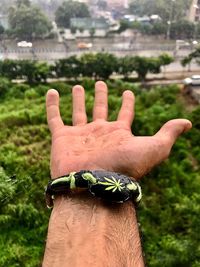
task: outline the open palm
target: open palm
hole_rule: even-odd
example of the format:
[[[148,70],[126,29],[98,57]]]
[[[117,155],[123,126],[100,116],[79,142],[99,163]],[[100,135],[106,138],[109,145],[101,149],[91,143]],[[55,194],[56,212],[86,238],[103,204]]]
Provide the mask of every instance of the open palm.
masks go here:
[[[111,122],[107,121],[108,110],[107,91],[107,87],[105,83],[100,81],[95,84],[95,100],[93,114],[93,122],[87,124],[87,117],[85,109],[85,100],[84,89],[78,85],[74,87],[72,92],[73,98],[73,126],[68,126],[64,124],[60,116],[59,107],[59,96],[57,91],[52,89],[47,92],[47,114],[48,124],[52,134],[51,169],[52,179],[61,176],[73,171],[79,171],[84,169],[93,170],[105,170],[119,172],[137,178],[141,177],[155,166],[167,158],[174,143],[180,134],[191,128],[191,122],[184,119],[179,119],[168,121],[153,137],[139,137],[133,136],[131,129],[131,125],[134,118],[134,94],[130,91],[123,92],[123,99],[122,104],[117,121]]]

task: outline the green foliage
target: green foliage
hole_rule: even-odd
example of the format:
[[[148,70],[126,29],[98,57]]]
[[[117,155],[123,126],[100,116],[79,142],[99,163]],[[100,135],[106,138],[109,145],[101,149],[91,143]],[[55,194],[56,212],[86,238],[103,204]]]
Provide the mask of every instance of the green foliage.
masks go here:
[[[9,89],[11,84],[9,80],[6,78],[0,78],[0,95],[1,99],[3,95],[4,96]]]
[[[84,76],[90,77],[94,77],[96,73],[95,69],[97,61],[96,59],[96,55],[91,53],[87,53],[89,54],[84,54],[81,56],[80,61],[82,65],[82,69],[78,69],[82,71],[82,73],[80,73]]]
[[[140,32],[145,35],[166,35],[168,27],[166,23],[162,21],[154,22],[149,22],[148,24],[144,24],[137,22],[129,22],[123,19],[120,23],[120,27],[119,32],[125,31],[125,30],[129,28],[132,29],[136,29]],[[173,21],[171,24],[170,34],[170,38],[175,40],[180,39],[193,39],[195,36],[198,37],[200,36],[200,24],[193,23],[185,20],[180,20],[176,21]]]
[[[143,34],[152,35],[159,35],[163,34],[166,35],[168,26],[167,27],[167,22],[172,21],[170,33],[170,38],[175,39],[189,39],[194,38],[195,33],[199,37],[200,28],[197,23],[192,23],[188,21],[184,20],[192,3],[192,1],[184,0],[175,1],[171,0],[170,1],[160,0],[159,1],[155,0],[131,0],[129,7],[130,13],[137,15],[148,15],[157,14],[161,17],[162,21],[152,22],[148,24],[138,24],[136,28]],[[128,28],[134,28],[131,24],[125,25],[127,29]]]
[[[95,30],[96,32],[95,28],[91,28],[90,31],[90,35],[92,38],[95,34]]]
[[[192,60],[195,60],[199,65],[200,63],[200,49],[198,46],[195,51],[189,54],[189,55],[182,59],[181,63],[184,67],[185,66],[191,63]]]
[[[176,39],[174,40],[181,39],[192,39],[194,36],[195,28],[195,24],[191,22],[184,20],[180,20],[182,21],[174,22],[171,25],[170,35],[171,39]]]
[[[136,71],[140,80],[144,81],[148,72],[153,73],[159,73],[161,66],[170,64],[173,60],[173,58],[166,54],[164,54],[156,58],[151,58],[136,56],[126,56],[122,58],[118,58],[112,54],[106,53],[100,53],[94,54],[90,53],[86,53],[79,58],[72,56],[66,59],[63,59],[56,62],[55,66],[51,68],[55,72],[55,76],[60,77],[76,78],[80,76],[91,77],[97,79],[108,79],[113,73],[117,73],[122,74],[126,78],[134,71]]]
[[[16,97],[14,98],[19,99],[23,98],[27,91],[31,90],[30,86],[25,84],[16,84],[16,85],[11,87],[8,92],[7,94],[8,98],[9,96],[12,97]]]
[[[56,62],[54,66],[52,68],[55,73],[56,77],[65,77],[70,78],[72,77],[76,79],[80,74],[82,71],[82,66],[80,60],[75,56],[71,56],[71,57],[64,59],[62,59]]]
[[[97,4],[99,8],[99,9],[104,10],[106,10],[107,6],[107,1],[105,0],[98,0]]]
[[[159,57],[160,58],[148,58],[137,56],[135,56],[133,60],[134,60],[134,69],[137,73],[138,74],[138,78],[142,81],[144,81],[148,72],[153,73],[160,73],[160,69],[163,64],[163,59]]]
[[[70,31],[72,34],[76,34],[77,30],[77,28],[75,27],[70,27]]]
[[[51,67],[45,62],[39,62],[28,60],[11,60],[7,59],[3,61],[0,61],[0,67],[1,75],[7,78],[12,79],[25,79],[30,83],[39,82],[43,82],[45,83],[47,78],[51,76]]]
[[[174,60],[173,57],[172,58],[169,54],[165,54],[165,53],[161,55],[160,54],[159,58],[161,65],[164,66],[171,64]]]
[[[134,62],[134,58],[129,56],[126,56],[119,59],[119,61],[118,66],[119,64],[119,74],[125,75],[123,76],[126,78],[133,72],[135,68],[133,67],[135,67]]]
[[[167,30],[167,26],[166,23],[160,22],[155,22],[157,23],[153,23],[151,31],[152,36],[153,35],[159,35],[166,34]]]
[[[70,26],[70,19],[73,18],[77,18],[75,17],[81,18],[86,17],[90,17],[90,12],[89,14],[88,6],[84,3],[82,3],[75,1],[70,0],[68,1],[63,2],[61,6],[59,6],[55,14],[56,18],[56,21],[59,27],[69,28]]]
[[[145,80],[146,76],[148,72],[153,73],[160,73],[160,67],[170,64],[173,60],[173,58],[166,54],[164,54],[156,58],[151,58],[136,56],[132,57],[126,56],[122,58],[118,58],[112,54],[106,53],[98,53],[94,54],[90,53],[86,53],[79,58],[75,56],[72,56],[68,58],[59,60],[52,65],[48,65],[47,63],[28,60],[8,60],[0,61],[0,70],[3,76],[10,79],[25,79],[27,82],[32,84],[41,82],[46,84],[47,78],[55,77],[58,78],[62,77],[78,79],[80,77],[91,77],[95,79],[102,79],[106,80],[114,73],[123,74],[126,79],[133,71],[137,72],[139,80]]]
[[[35,38],[42,38],[47,35],[48,35],[52,27],[50,22],[48,19],[42,12],[38,7],[32,6],[31,7],[30,1],[26,0],[18,1],[17,2],[17,6],[15,7],[11,7],[9,11],[9,22],[12,35],[20,39],[31,40]]]
[[[117,70],[118,63],[117,59],[114,55],[106,53],[99,53],[95,54],[86,54],[82,56],[81,56],[80,60],[82,64],[82,70],[83,68],[82,75],[85,76],[89,77],[93,77],[96,79],[104,79],[104,80],[108,79],[113,72]]]
[[[192,1],[190,0],[169,1],[161,0],[132,0],[129,5],[129,9],[131,13],[138,15],[147,15],[158,14],[165,21],[163,22],[167,22],[171,16],[171,12],[173,8],[172,17],[172,21],[178,21],[185,17],[188,11]]]
[[[16,4],[18,8],[22,6],[23,5],[29,7],[30,7],[31,3],[30,0],[17,0],[16,3]]]
[[[4,33],[5,31],[4,27],[0,24],[0,35]]]
[[[118,60],[114,55],[106,53],[97,53],[96,56],[96,74],[99,79],[108,79],[113,72],[117,72],[118,66]]]
[[[14,79],[18,76],[20,67],[19,66],[18,61],[9,59],[7,59],[3,61],[0,61],[0,70],[1,76],[5,77],[9,79]]]
[[[128,29],[129,27],[130,29],[130,23],[126,20],[121,20],[120,23],[120,27],[118,31],[118,33],[120,33]]]
[[[152,23],[154,22],[147,24],[139,24],[141,23],[133,24],[132,23],[131,28],[135,28],[139,30],[142,34],[149,35],[165,35],[167,31],[167,24],[161,21],[157,22]]]
[[[107,81],[109,88],[109,120],[115,120],[121,103],[121,96],[124,90],[130,89],[137,95],[136,108],[136,117],[132,127],[134,135],[153,135],[163,123],[170,119],[181,117],[190,118],[193,124],[193,129],[181,137],[174,147],[170,158],[160,166],[154,169],[142,182],[144,198],[139,209],[139,220],[142,228],[144,249],[148,266],[153,267],[189,267],[195,267],[200,266],[200,239],[199,235],[200,219],[199,215],[200,211],[200,177],[199,173],[200,159],[199,137],[200,131],[200,107],[193,107],[193,112],[188,112],[186,108],[178,87],[174,85],[166,87],[156,87],[147,91],[134,84],[117,80]],[[33,86],[22,84],[12,84],[7,80],[2,78],[4,96],[1,100],[0,107],[0,138],[1,142],[0,151],[0,224],[1,233],[0,238],[0,266],[27,267],[36,267],[41,265],[49,215],[44,203],[44,187],[48,181],[49,171],[50,135],[46,124],[45,105],[45,95],[48,88],[54,88],[59,90],[61,97],[61,113],[66,123],[71,124],[71,85],[64,83],[53,83],[47,86],[43,85]],[[85,77],[82,83],[86,89],[87,110],[90,120],[92,113],[94,80]]]

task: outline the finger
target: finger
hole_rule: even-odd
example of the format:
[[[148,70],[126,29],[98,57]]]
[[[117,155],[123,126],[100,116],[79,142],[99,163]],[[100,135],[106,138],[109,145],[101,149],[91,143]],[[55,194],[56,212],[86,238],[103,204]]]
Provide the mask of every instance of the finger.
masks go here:
[[[87,117],[85,109],[85,92],[83,87],[79,85],[75,85],[77,86],[74,86],[72,91],[73,101],[73,113],[72,118],[73,124],[74,126],[81,125],[85,125],[87,122]]]
[[[46,103],[47,119],[48,125],[51,132],[52,132],[57,129],[63,126],[64,125],[60,115],[59,104],[59,95],[57,91],[53,89],[52,89],[48,91],[46,97]]]
[[[131,91],[128,90],[123,93],[122,101],[122,105],[120,111],[118,115],[118,121],[122,121],[126,122],[130,127],[132,123],[134,118],[134,111],[135,99],[134,95],[132,91]]]
[[[95,85],[95,100],[93,114],[93,120],[101,119],[106,120],[107,120],[108,112],[108,93],[107,86],[104,82],[100,81],[97,81]]]
[[[161,128],[156,134],[155,137],[156,137],[162,142],[164,146],[162,147],[167,150],[168,150],[167,154],[170,152],[171,148],[176,141],[178,137],[182,134],[186,132],[192,128],[192,124],[189,120],[183,119],[174,119],[176,120],[171,120],[164,124]]]

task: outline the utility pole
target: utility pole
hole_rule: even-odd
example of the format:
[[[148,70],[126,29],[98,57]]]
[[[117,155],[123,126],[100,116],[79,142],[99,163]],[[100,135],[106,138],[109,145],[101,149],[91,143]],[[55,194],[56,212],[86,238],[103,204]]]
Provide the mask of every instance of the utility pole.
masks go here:
[[[170,9],[169,19],[167,23],[168,25],[167,30],[167,34],[166,37],[168,41],[170,39],[171,27],[173,13],[173,9],[175,0],[171,0],[171,4]]]
[[[197,33],[198,23],[199,21],[194,20],[194,32],[193,37],[194,41],[192,42],[196,41],[197,37]],[[199,9],[199,5],[198,4],[194,4],[193,7],[195,10],[195,15],[198,9]],[[195,17],[196,19],[196,16]]]

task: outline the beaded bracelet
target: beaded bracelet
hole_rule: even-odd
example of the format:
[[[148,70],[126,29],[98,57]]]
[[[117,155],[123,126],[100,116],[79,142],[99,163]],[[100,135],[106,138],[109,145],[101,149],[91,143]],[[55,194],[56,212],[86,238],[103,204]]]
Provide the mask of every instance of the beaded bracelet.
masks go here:
[[[141,188],[137,181],[124,175],[118,173],[98,170],[92,171],[87,170],[83,170],[79,172],[73,172],[68,175],[57,178],[49,182],[46,189],[46,201],[47,207],[51,208],[53,205],[53,200],[55,195],[61,195],[66,194],[70,190],[74,190],[78,188],[84,188],[88,190],[91,194],[104,200],[117,203],[122,203],[128,200],[132,200],[135,204],[140,202],[142,195]]]

